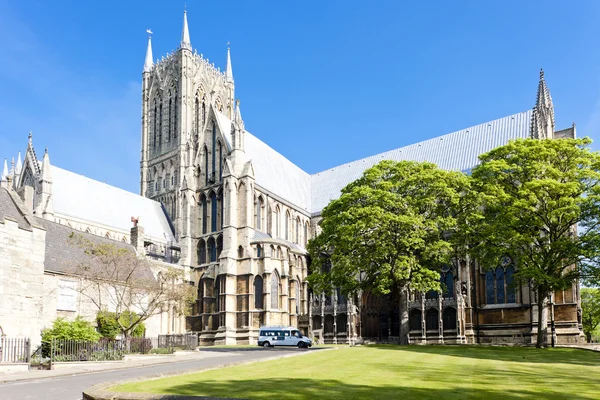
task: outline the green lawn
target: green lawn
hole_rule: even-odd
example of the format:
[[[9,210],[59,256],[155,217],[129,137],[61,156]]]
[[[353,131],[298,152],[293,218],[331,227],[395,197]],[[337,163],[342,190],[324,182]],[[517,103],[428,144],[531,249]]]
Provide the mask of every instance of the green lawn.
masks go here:
[[[117,391],[260,399],[434,399],[438,400],[474,398],[497,399],[600,399],[600,353],[573,349],[547,349],[496,347],[442,346],[414,346],[406,347],[383,345],[314,351],[306,355],[148,381],[126,384],[112,389]]]

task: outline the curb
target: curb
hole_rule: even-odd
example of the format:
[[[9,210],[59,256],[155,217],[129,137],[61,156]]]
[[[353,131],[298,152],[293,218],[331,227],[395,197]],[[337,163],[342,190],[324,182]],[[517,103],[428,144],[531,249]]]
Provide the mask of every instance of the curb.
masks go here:
[[[137,378],[98,384],[86,389],[82,394],[84,400],[240,400],[231,398],[220,398],[199,396],[170,395],[133,392],[114,392],[107,390],[111,387],[127,383],[159,379],[174,376],[184,375],[241,365],[245,365],[268,361],[311,354],[313,352],[307,352],[288,354],[281,356],[274,356],[256,360],[226,363],[217,367],[204,368],[139,377]],[[322,348],[321,351],[334,350],[337,348]]]
[[[174,359],[166,360],[159,362],[152,363],[119,368],[110,368],[97,370],[75,371],[69,371],[66,369],[58,369],[52,371],[61,371],[62,373],[57,374],[50,376],[26,377],[14,379],[4,379],[0,376],[0,384],[7,384],[15,382],[20,382],[32,380],[38,380],[49,379],[68,376],[74,376],[98,373],[106,372],[110,372],[117,371],[121,369],[131,369],[140,368],[157,365],[169,364],[177,362],[183,362],[187,361],[194,360],[194,358],[189,358],[187,359],[179,357],[180,358]],[[126,362],[123,362],[117,365],[126,365]]]

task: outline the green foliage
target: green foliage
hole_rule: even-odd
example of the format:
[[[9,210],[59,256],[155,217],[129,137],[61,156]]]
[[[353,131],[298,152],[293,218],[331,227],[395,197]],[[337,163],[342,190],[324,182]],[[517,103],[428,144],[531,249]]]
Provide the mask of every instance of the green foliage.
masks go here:
[[[583,330],[588,342],[590,342],[598,336],[598,329],[600,326],[600,289],[594,288],[581,288],[582,321]]]
[[[150,351],[151,354],[172,354],[173,352],[172,348],[155,348]]]
[[[531,283],[537,291],[541,306],[552,291],[565,289],[585,274],[591,277],[596,273],[600,248],[600,232],[598,226],[600,211],[600,154],[589,150],[590,138],[545,140],[519,139],[480,156],[481,164],[473,169],[472,175],[477,207],[461,229],[468,233],[472,253],[483,267],[494,268],[503,255],[508,255],[517,261],[516,282]],[[539,330],[538,347],[545,339],[545,327]],[[540,308],[540,321],[545,320],[545,306]]]
[[[128,333],[130,337],[142,337],[145,330],[145,325],[140,321],[140,317],[134,312],[126,310],[121,313],[118,321],[117,318],[116,313],[102,310],[98,312],[96,319],[99,333],[105,338],[115,339],[118,334],[126,335]]]
[[[457,221],[456,217],[461,205],[461,193],[468,190],[468,178],[462,173],[441,170],[431,163],[383,161],[364,172],[363,176],[343,189],[340,198],[331,202],[322,212],[321,233],[309,243],[308,247],[312,260],[309,282],[316,292],[331,292],[334,287],[338,287],[346,294],[355,292],[359,289],[371,290],[380,294],[386,294],[407,286],[418,291],[441,290],[438,272],[444,264],[449,264],[453,249],[445,234],[455,229]]]
[[[91,324],[90,322],[84,320],[81,316],[77,316],[74,321],[68,321],[63,318],[57,318],[53,323],[52,328],[44,329],[42,332],[42,342],[49,342],[53,339],[80,340],[91,341],[99,341],[100,335]]]

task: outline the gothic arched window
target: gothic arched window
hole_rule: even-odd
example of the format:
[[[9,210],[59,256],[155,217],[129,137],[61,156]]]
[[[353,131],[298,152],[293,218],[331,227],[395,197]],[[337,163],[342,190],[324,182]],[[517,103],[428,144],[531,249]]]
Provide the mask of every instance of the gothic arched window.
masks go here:
[[[448,271],[445,276],[444,278],[445,292],[445,297],[450,298],[454,298],[454,277],[452,272]]]
[[[506,268],[506,290],[507,294],[506,299],[507,303],[515,303],[516,301],[516,290],[514,280],[514,274],[515,270],[513,266],[512,265]]]
[[[214,238],[210,237],[207,242],[209,257],[209,262],[216,262],[217,260],[217,249],[216,244]]]
[[[505,284],[504,273],[504,269],[501,267],[497,267],[495,272],[496,278],[496,302],[497,304],[501,304],[505,303],[505,292],[504,288]]]
[[[199,265],[207,263],[206,262],[206,246],[205,241],[201,239],[198,243],[197,250],[197,255],[198,263]]]
[[[156,147],[157,142],[158,126],[158,111],[157,102],[155,98],[154,103],[154,120],[152,143],[153,143],[152,148],[155,149]]]
[[[274,223],[275,227],[274,231],[275,237],[279,237],[280,235],[280,211],[279,206],[276,207],[275,216],[275,221]]]
[[[217,142],[217,155],[219,162],[218,171],[219,169],[219,181],[223,180],[222,179],[222,146],[219,140]]]
[[[412,331],[416,330],[420,331],[422,328],[422,317],[421,310],[417,309],[414,309],[410,311],[409,316],[409,329]]]
[[[304,226],[304,233],[303,231],[304,239],[304,244],[305,248],[307,246],[308,238],[308,223],[305,223]]]
[[[262,309],[263,307],[263,280],[261,276],[257,275],[254,280],[254,291],[255,309]]]
[[[439,328],[439,315],[438,310],[434,308],[430,308],[426,313],[426,330],[438,330]]]
[[[210,196],[211,210],[211,232],[213,232],[217,231],[217,212],[218,208],[217,199],[215,192],[211,192]]]
[[[496,304],[495,297],[494,289],[495,287],[494,272],[490,270],[489,269],[486,273],[485,277],[486,299],[486,304]]]
[[[276,271],[272,271],[274,272],[271,275],[271,309],[279,309],[279,279],[278,275]]]
[[[159,106],[159,120],[158,139],[158,147],[160,148],[162,145],[162,141],[163,121],[163,109],[162,100]]]
[[[176,140],[178,135],[178,122],[179,118],[178,117],[178,95],[176,91],[175,94],[173,107],[174,108],[173,115],[174,119],[173,124],[173,139]]]
[[[195,130],[197,135],[200,131],[200,117],[201,119],[200,112],[199,100],[197,96],[195,99]]]
[[[216,144],[217,146],[216,139],[216,124],[213,120],[212,131],[212,169],[211,171],[213,179],[212,178],[213,183],[215,181],[216,171]]]
[[[457,312],[455,308],[451,307],[444,309],[443,314],[443,329],[446,330],[456,330],[457,328]]]
[[[205,174],[205,184],[208,185],[209,183],[209,171],[208,169],[209,165],[209,161],[208,150],[205,144],[204,148]]]
[[[202,194],[200,203],[202,215],[202,233],[205,234],[207,233],[207,202],[206,198],[204,194]]]
[[[257,200],[255,205],[256,209],[255,216],[256,214],[256,229],[258,230],[262,230],[262,215],[263,201],[261,196],[259,196]]]
[[[291,218],[289,212],[286,211],[285,226],[285,240],[289,240],[289,230],[290,220]]]
[[[168,123],[167,138],[167,142],[170,142],[171,138],[173,119],[172,109],[173,105],[173,101],[171,92],[169,92],[168,116]]]
[[[223,248],[223,238],[220,234],[217,238],[217,259],[220,258],[221,253]]]

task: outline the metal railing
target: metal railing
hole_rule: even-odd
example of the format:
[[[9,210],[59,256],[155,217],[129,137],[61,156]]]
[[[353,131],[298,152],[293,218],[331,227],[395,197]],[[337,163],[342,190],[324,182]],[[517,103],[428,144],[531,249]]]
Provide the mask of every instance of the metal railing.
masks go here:
[[[158,348],[178,348],[186,350],[194,350],[198,345],[198,334],[194,333],[187,334],[160,335],[158,335]]]
[[[13,338],[4,336],[0,338],[0,363],[29,363],[30,359],[31,346],[29,338]]]

